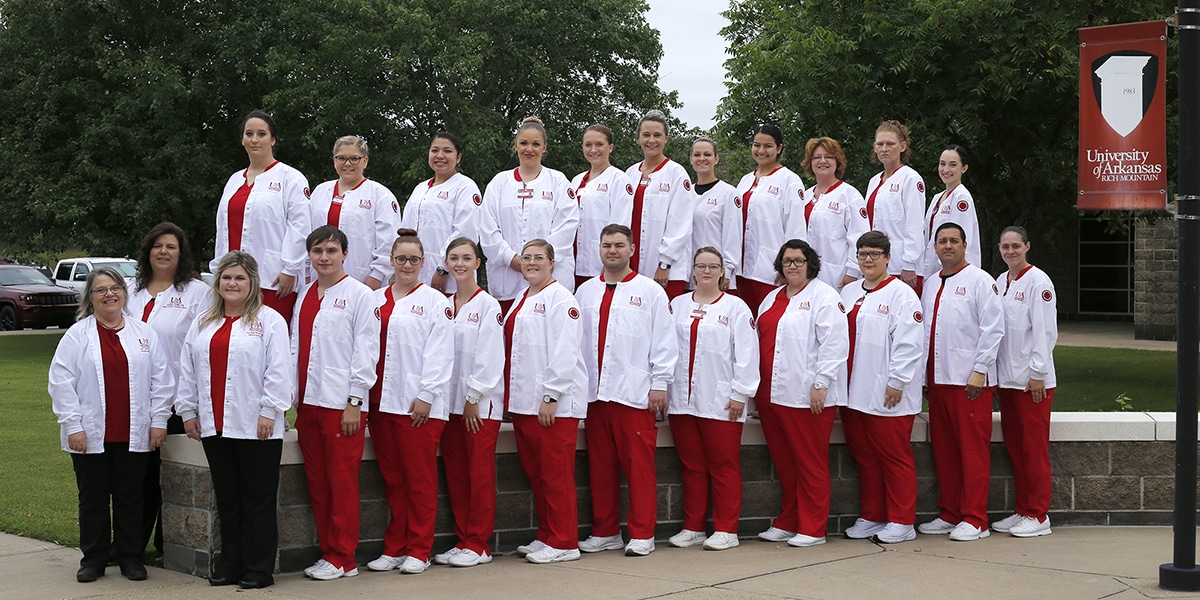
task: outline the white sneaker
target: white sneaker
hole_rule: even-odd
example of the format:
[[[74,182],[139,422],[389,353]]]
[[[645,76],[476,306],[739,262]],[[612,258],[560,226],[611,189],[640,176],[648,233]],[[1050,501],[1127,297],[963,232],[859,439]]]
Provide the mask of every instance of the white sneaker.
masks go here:
[[[703,544],[706,540],[706,536],[703,532],[684,529],[668,539],[670,546],[681,548],[685,548]]]
[[[625,547],[624,551],[626,556],[646,556],[655,550],[654,538],[648,538],[646,539],[632,539]]]
[[[492,557],[489,553],[485,552],[481,555],[469,549],[462,549],[459,553],[449,559],[448,565],[459,567],[469,567],[492,562]]]
[[[703,547],[707,550],[723,550],[739,546],[739,538],[733,533],[717,531],[704,542]]]
[[[400,571],[405,574],[418,574],[422,573],[429,568],[431,562],[427,560],[423,561],[411,556],[405,558],[403,565],[400,567]]]
[[[844,534],[847,538],[854,539],[867,539],[878,533],[884,529],[887,523],[870,521],[862,518],[857,518],[854,524],[845,530]]]
[[[826,544],[826,537],[813,537],[797,533],[787,541],[788,546],[799,547],[808,547]]]
[[[1050,521],[1048,515],[1044,521],[1040,522],[1035,518],[1023,516],[1018,524],[1012,526],[1009,532],[1012,536],[1024,538],[1048,535],[1052,534]]]
[[[956,526],[949,536],[950,540],[955,541],[973,541],[989,537],[991,532],[986,528],[978,528],[965,521]]]
[[[373,571],[389,571],[397,568],[401,566],[406,558],[406,556],[395,557],[384,554],[376,559],[369,562],[366,566]]]
[[[604,537],[591,536],[579,543],[579,550],[586,553],[592,553],[610,550],[619,550],[625,547],[623,540],[619,533],[615,535]]]
[[[343,577],[354,577],[359,575],[359,570],[357,567],[348,571],[344,571]]]
[[[535,539],[528,544],[519,546],[517,547],[516,552],[517,556],[524,557],[538,551],[548,546],[544,542]]]
[[[955,530],[957,524],[946,522],[939,517],[927,523],[920,524],[917,529],[920,533],[928,535],[941,535],[948,534]]]
[[[759,533],[757,537],[765,541],[772,542],[786,542],[796,535],[796,532],[790,532],[772,526],[769,529]]]
[[[322,558],[317,561],[312,565],[308,567],[304,570],[304,575],[308,577],[312,577],[312,573],[317,570],[322,568],[326,565],[330,564]]]
[[[556,549],[545,544],[540,550],[530,553],[525,556],[526,560],[532,563],[539,564],[546,564],[579,560],[581,556],[580,549],[560,550]]]
[[[463,552],[465,550],[455,547],[453,547],[445,552],[437,554],[433,558],[433,562],[440,565],[448,565],[451,558]]]
[[[888,522],[885,527],[874,536],[874,541],[891,544],[904,542],[916,539],[916,532],[913,525],[909,524],[901,524]]]
[[[342,577],[346,575],[345,571],[340,567],[336,567],[328,562],[319,567],[314,569],[309,576],[314,579],[319,580],[334,580]]]
[[[992,530],[1001,533],[1008,533],[1012,527],[1021,521],[1022,515],[1014,513],[1009,516],[994,522],[991,525]]]

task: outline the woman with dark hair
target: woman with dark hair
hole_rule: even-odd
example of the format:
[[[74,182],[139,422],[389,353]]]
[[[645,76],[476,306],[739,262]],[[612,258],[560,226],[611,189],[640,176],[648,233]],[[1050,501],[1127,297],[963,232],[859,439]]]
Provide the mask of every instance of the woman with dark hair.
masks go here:
[[[369,163],[369,144],[362,136],[348,135],[337,139],[334,144],[332,160],[339,179],[322,183],[313,191],[311,199],[311,230],[326,224],[342,230],[353,242],[347,256],[345,270],[353,278],[364,283],[373,290],[379,288],[388,278],[390,271],[388,252],[400,222],[399,206],[393,193],[385,186],[366,177],[364,173]]]
[[[671,546],[686,547],[703,544],[707,550],[724,550],[738,545],[737,531],[742,501],[740,450],[746,403],[759,387],[758,342],[749,308],[742,299],[721,292],[727,276],[721,253],[714,247],[702,247],[696,251],[693,261],[695,291],[676,298],[670,304],[680,353],[673,382],[668,388],[668,412],[672,434],[683,469],[683,530],[669,539]],[[711,488],[714,534],[706,538],[705,518]]]
[[[553,246],[560,259],[555,264],[554,278],[570,291],[574,289],[575,275],[573,246],[579,223],[579,206],[568,194],[570,183],[562,172],[543,166],[542,161],[547,151],[548,140],[543,122],[535,117],[528,117],[520,125],[514,138],[514,149],[520,162],[517,168],[500,172],[488,184],[479,223],[480,244],[488,260],[486,267],[489,291],[500,303],[501,308],[506,311],[529,284],[523,277],[523,264],[520,259],[521,248],[531,239],[544,239]]]
[[[276,310],[286,320],[292,318],[296,298],[294,294],[303,282],[306,255],[305,238],[311,228],[308,181],[300,172],[276,159],[274,150],[279,137],[277,124],[269,114],[256,110],[246,115],[241,124],[241,141],[251,164],[245,169],[234,173],[225,185],[217,211],[214,256],[208,268],[215,272],[221,257],[233,250],[242,250],[251,254],[259,264],[264,305]]]
[[[447,244],[456,238],[465,237],[474,241],[479,238],[478,227],[479,209],[483,200],[476,182],[458,171],[463,155],[462,143],[454,133],[442,131],[435,134],[429,146],[427,161],[433,175],[430,179],[416,184],[405,206],[399,226],[414,230],[426,249],[419,276],[421,282],[447,294],[455,293],[455,281],[442,264]]]
[[[925,218],[928,234],[924,242],[922,271],[918,274],[923,278],[934,276],[941,270],[941,263],[937,256],[934,241],[934,232],[944,223],[953,222],[959,225],[965,232],[967,247],[966,261],[982,268],[979,226],[975,204],[970,193],[962,182],[962,178],[969,166],[970,156],[966,148],[956,144],[950,144],[944,148],[939,158],[938,174],[947,188],[930,203]]]
[[[685,169],[664,154],[669,138],[668,122],[665,114],[658,110],[651,110],[643,116],[638,125],[637,142],[643,153],[643,160],[629,167],[625,172],[635,188],[630,228],[633,236],[633,252],[631,263],[633,270],[653,279],[665,288],[669,299],[685,293],[690,275],[687,259],[691,251],[691,242],[694,200],[691,196],[691,183]]]
[[[925,227],[921,216],[925,207],[925,187],[922,177],[907,164],[911,158],[910,137],[906,126],[895,120],[881,122],[876,131],[872,161],[883,165],[883,171],[873,176],[868,185],[865,210],[869,229],[884,232],[892,242],[893,258],[889,264],[889,274],[896,275],[920,294],[921,288],[917,279],[920,274],[926,244]]]
[[[741,248],[742,233],[741,214],[736,204],[737,192],[733,186],[717,178],[716,167],[720,160],[715,141],[707,137],[700,137],[693,142],[690,162],[696,174],[695,190],[696,196],[692,232],[692,252],[707,246],[720,250],[725,268],[723,290],[737,287],[733,283]]]
[[[401,228],[391,248],[392,284],[373,293],[380,321],[379,358],[376,369],[377,379],[369,394],[370,426],[379,468],[385,482],[385,493],[391,517],[384,539],[383,555],[367,564],[371,570],[381,571],[399,568],[403,574],[420,574],[429,567],[434,539],[438,481],[437,468],[437,448],[449,414],[448,394],[454,359],[453,313],[450,303],[443,293],[422,284],[418,277],[426,251],[414,230]]]
[[[178,382],[180,350],[189,327],[195,319],[211,302],[211,288],[198,277],[194,267],[194,261],[186,233],[173,223],[165,222],[154,226],[143,239],[138,253],[136,277],[125,308],[134,317],[150,325],[158,335],[174,377]],[[147,462],[143,508],[144,524],[141,548],[145,548],[153,535],[155,547],[161,552],[163,545],[161,526],[162,492],[160,482],[160,452],[156,450],[150,453]],[[173,415],[168,422],[168,433],[183,433],[182,421]]]
[[[574,296],[553,277],[556,249],[547,240],[535,239],[524,244],[519,257],[528,286],[505,317],[504,336],[507,353],[504,368],[504,404],[511,414],[519,460],[533,490],[538,527],[534,541],[517,548],[517,554],[536,564],[578,560],[578,508],[575,480],[576,448],[580,420],[586,416],[588,378],[582,354],[583,329],[579,305]]]
[[[738,293],[756,314],[763,299],[775,288],[776,274],[771,261],[782,244],[791,238],[804,239],[803,222],[804,186],[799,176],[779,162],[785,146],[782,131],[776,125],[762,125],[752,134],[751,155],[757,165],[756,169],[743,177],[737,186],[736,204],[741,216],[743,227],[737,278]]]
[[[860,192],[842,179],[846,168],[846,156],[839,143],[830,137],[811,138],[805,145],[804,171],[816,179],[816,184],[805,192],[806,202],[803,207],[805,238],[822,257],[824,267],[818,277],[838,290],[860,276],[858,263],[855,259],[855,241],[868,231],[864,200]]]
[[[143,493],[147,455],[165,441],[174,383],[168,357],[152,327],[126,315],[126,281],[115,269],[103,267],[92,270],[84,286],[77,321],[61,338],[49,368],[48,390],[61,431],[61,448],[71,454],[78,490],[81,561],[76,580],[85,584],[103,576],[111,554],[128,580],[144,580],[148,575],[143,563],[142,524]]]
[[[848,323],[837,291],[817,278],[821,268],[821,259],[809,243],[792,238],[780,248],[774,262],[777,275],[786,283],[767,296],[760,305],[757,325],[760,347],[760,383],[756,399],[764,435],[783,490],[781,512],[768,529],[758,535],[762,539],[802,548],[825,543],[831,491],[828,449],[837,406],[846,404],[846,363],[848,355]]]
[[[576,176],[568,189],[568,194],[574,198],[579,207],[580,221],[575,243],[575,284],[576,288],[589,278],[600,275],[603,270],[600,254],[600,232],[607,224],[616,223],[629,226],[632,216],[634,189],[626,173],[610,164],[610,156],[615,147],[613,131],[603,124],[593,124],[584,131],[582,142],[583,155],[590,165],[590,169]]]
[[[215,275],[213,301],[189,328],[180,357],[181,375],[176,406],[189,437],[201,442],[208,462],[221,525],[221,556],[209,585],[217,586],[237,584],[244,589],[272,586],[278,537],[276,506],[285,412],[290,406],[294,374],[286,322],[274,310],[263,310],[256,261],[247,252],[233,251],[221,259]]]
[[[494,531],[496,495],[496,473],[495,452],[498,434],[504,409],[502,377],[505,357],[503,318],[497,301],[478,286],[475,275],[481,263],[476,245],[469,238],[461,237],[449,242],[445,264],[456,283],[453,326],[455,355],[448,399],[450,410],[449,420],[443,432],[441,446],[446,483],[458,541],[456,546],[434,557],[436,563],[465,567],[491,562],[490,541]]]
[[[1012,461],[1016,498],[1014,514],[991,524],[993,530],[1019,537],[1037,537],[1052,533],[1048,516],[1052,488],[1049,449],[1050,416],[1056,385],[1053,351],[1058,337],[1055,288],[1047,274],[1028,262],[1029,236],[1021,226],[1009,226],[1000,235],[999,250],[1009,269],[997,278],[996,285],[1003,292],[1001,301],[1005,316],[1005,333],[1000,343],[997,360],[999,401],[1005,445]]]

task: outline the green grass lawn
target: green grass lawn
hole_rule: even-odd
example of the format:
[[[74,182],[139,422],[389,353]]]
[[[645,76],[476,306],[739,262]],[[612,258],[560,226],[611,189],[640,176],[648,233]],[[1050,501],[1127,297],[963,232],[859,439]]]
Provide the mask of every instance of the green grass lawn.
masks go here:
[[[59,446],[59,431],[46,390],[48,366],[61,334],[0,336],[0,531],[74,546],[78,544],[77,499],[71,461]],[[1054,410],[1059,411],[1115,411],[1123,408],[1114,400],[1124,393],[1135,411],[1174,411],[1176,356],[1173,352],[1062,347],[1055,351],[1058,380]]]

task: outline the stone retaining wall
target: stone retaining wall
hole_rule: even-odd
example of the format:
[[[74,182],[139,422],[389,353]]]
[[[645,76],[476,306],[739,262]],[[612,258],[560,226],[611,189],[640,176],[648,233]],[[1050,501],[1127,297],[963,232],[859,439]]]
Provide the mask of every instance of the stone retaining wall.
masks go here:
[[[1051,515],[1055,525],[1170,525],[1173,519],[1174,413],[1054,413],[1052,425],[1051,463],[1054,475]],[[163,451],[164,531],[166,568],[208,577],[220,548],[216,509],[207,465],[199,443],[173,435]],[[301,570],[320,557],[295,431],[287,436],[282,462],[278,517],[280,533],[277,569],[282,572]],[[537,526],[532,494],[517,459],[511,425],[503,425],[497,449],[497,514],[493,548],[502,553],[533,539]],[[744,502],[739,528],[742,536],[751,536],[766,528],[779,509],[781,492],[757,421],[745,426],[742,451]],[[357,560],[364,562],[379,556],[389,513],[369,438],[360,475],[362,528]],[[658,539],[665,539],[682,528],[681,468],[667,427],[662,425],[658,441]],[[839,532],[853,523],[858,511],[856,470],[838,423],[834,430],[830,456],[832,487],[830,533]],[[925,414],[916,419],[912,440],[918,471],[918,522],[935,517],[937,488]],[[1012,513],[1014,496],[1010,462],[1000,439],[999,413],[994,415],[989,509],[994,519]],[[586,453],[581,429],[576,464],[582,537],[587,535],[590,516]],[[435,553],[455,543],[445,487],[440,488],[437,513]]]

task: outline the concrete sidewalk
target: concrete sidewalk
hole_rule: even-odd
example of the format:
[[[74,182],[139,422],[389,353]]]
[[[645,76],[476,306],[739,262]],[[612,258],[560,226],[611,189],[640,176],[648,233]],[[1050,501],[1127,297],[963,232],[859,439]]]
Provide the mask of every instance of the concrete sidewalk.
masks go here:
[[[1111,322],[1059,321],[1059,331],[1058,346],[1073,346],[1119,348],[1147,350],[1177,351],[1176,342],[1170,341],[1140,340],[1134,339],[1133,323]]]
[[[827,545],[801,549],[744,538],[740,547],[722,552],[671,548],[664,542],[647,558],[629,558],[616,551],[586,556],[575,562],[537,566],[511,555],[497,556],[491,564],[465,569],[435,566],[422,575],[364,572],[357,577],[327,582],[308,580],[298,573],[280,575],[271,589],[242,591],[230,587],[214,588],[201,579],[152,567],[147,582],[125,580],[114,566],[96,583],[80,584],[74,580],[79,550],[0,533],[0,572],[9,573],[0,598],[85,598],[153,600],[231,598],[327,599],[332,598],[444,598],[456,600],[508,598],[636,599],[643,598],[710,600],[761,598],[833,599],[876,598],[918,598],[925,600],[972,598],[1134,599],[1151,598],[1200,598],[1200,593],[1169,592],[1158,589],[1158,565],[1171,560],[1172,531],[1162,527],[1056,527],[1052,536],[1024,540],[997,534],[988,539],[966,543],[950,542],[946,536],[919,536],[915,541],[889,546],[831,536]]]

